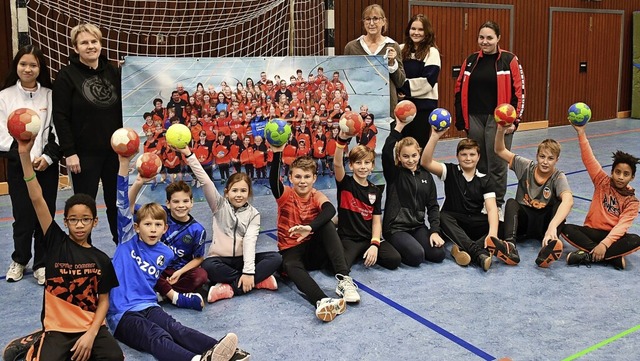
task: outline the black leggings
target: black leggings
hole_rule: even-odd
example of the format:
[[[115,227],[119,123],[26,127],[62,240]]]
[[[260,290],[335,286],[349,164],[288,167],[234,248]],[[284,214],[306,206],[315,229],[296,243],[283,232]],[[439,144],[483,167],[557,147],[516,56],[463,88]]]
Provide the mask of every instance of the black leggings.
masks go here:
[[[566,224],[562,228],[560,232],[565,240],[577,248],[589,252],[599,244],[609,233],[609,231],[594,229],[589,227],[570,224]],[[604,259],[607,260],[627,255],[637,251],[640,247],[640,236],[634,234],[626,233],[610,246],[605,253]]]
[[[307,298],[310,303],[315,306],[316,302],[327,296],[309,274],[308,271],[321,269],[326,266],[332,270],[336,274],[349,275],[349,270],[346,264],[342,244],[335,227],[333,223],[329,222],[324,225],[314,232],[311,239],[293,247],[280,251],[282,258],[282,269],[297,287]]]

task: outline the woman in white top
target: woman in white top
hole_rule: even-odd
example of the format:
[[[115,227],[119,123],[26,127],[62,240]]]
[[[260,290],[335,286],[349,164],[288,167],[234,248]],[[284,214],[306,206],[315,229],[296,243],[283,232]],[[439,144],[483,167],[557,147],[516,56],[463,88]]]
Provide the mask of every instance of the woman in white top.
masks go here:
[[[34,209],[30,202],[25,202],[29,197],[17,149],[17,143],[8,132],[7,121],[10,114],[18,108],[28,108],[37,112],[41,120],[41,127],[31,151],[31,157],[38,181],[41,185],[50,213],[54,214],[57,195],[59,148],[51,120],[51,79],[44,55],[39,48],[29,45],[20,49],[12,61],[12,66],[0,92],[0,156],[8,159],[7,172],[14,221],[13,227],[14,250],[11,256],[12,261],[6,276],[7,282],[16,282],[23,278],[24,271],[32,256],[32,238],[34,251],[33,264],[34,276],[40,285],[45,284],[45,255],[42,230],[38,223]]]

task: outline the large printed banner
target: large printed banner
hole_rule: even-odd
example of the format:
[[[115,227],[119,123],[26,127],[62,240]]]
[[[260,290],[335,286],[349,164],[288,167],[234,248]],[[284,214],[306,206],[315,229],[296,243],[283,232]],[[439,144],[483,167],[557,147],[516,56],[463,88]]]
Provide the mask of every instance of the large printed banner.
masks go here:
[[[191,127],[195,141],[207,142],[214,152],[221,143],[231,152],[253,148],[263,148],[264,141],[255,136],[261,131],[253,124],[262,117],[286,119],[294,127],[294,135],[290,141],[291,148],[295,147],[296,155],[307,154],[318,159],[319,170],[317,188],[335,188],[335,182],[332,176],[331,157],[323,154],[331,150],[331,139],[337,131],[331,131],[336,127],[341,114],[348,109],[361,113],[368,126],[366,132],[352,140],[351,146],[360,143],[370,146],[379,154],[389,129],[389,75],[386,63],[381,56],[344,56],[322,57],[308,57],[236,58],[193,58],[127,57],[122,69],[122,88],[124,125],[138,131],[143,141],[150,142],[173,122],[178,121]],[[228,177],[226,159],[218,163],[214,154],[214,180],[218,186]],[[257,168],[246,170],[243,161],[239,168],[253,176],[257,195],[261,185],[269,186]],[[229,173],[234,173],[240,154],[233,153],[229,158]]]

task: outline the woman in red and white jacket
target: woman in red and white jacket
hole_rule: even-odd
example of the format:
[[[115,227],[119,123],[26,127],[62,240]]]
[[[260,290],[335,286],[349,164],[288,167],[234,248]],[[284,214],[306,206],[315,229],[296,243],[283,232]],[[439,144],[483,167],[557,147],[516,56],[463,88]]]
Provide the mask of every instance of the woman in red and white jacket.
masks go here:
[[[481,156],[477,168],[482,173],[489,174],[496,186],[496,198],[499,208],[504,202],[504,197],[506,190],[508,164],[497,156],[493,149],[497,126],[493,118],[493,114],[496,106],[503,103],[509,103],[516,109],[517,119],[506,131],[505,142],[507,149],[511,149],[512,135],[521,119],[524,110],[525,100],[525,87],[524,74],[517,56],[510,52],[501,49],[498,45],[500,38],[500,30],[499,25],[491,21],[487,21],[480,27],[477,40],[481,50],[470,55],[462,65],[455,89],[455,100],[456,116],[455,125],[458,130],[464,130],[469,138],[476,140],[481,148]]]

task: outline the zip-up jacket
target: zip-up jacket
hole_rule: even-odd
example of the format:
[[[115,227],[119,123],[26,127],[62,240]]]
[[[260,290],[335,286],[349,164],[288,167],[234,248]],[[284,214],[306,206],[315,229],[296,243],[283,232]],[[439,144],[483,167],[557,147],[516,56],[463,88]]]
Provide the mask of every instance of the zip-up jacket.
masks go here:
[[[509,103],[516,109],[517,119],[515,125],[520,120],[524,111],[525,101],[525,80],[521,65],[516,55],[498,47],[498,56],[496,60],[497,86],[497,102],[496,106],[503,103]],[[456,118],[455,125],[458,130],[469,130],[469,103],[468,92],[470,75],[474,71],[479,59],[483,57],[483,53],[480,51],[470,55],[462,65],[457,81],[455,89],[455,98]]]
[[[394,147],[396,142],[403,138],[401,134],[393,128],[385,142],[382,152],[383,173],[386,181],[386,196],[383,220],[383,236],[387,238],[397,232],[412,230],[425,225],[425,212],[429,223],[429,233],[440,233],[439,206],[437,200],[437,192],[435,183],[430,172],[420,166],[413,172],[401,166],[396,166],[394,160]]]
[[[21,108],[28,108],[33,110],[38,113],[41,121],[41,126],[30,154],[32,160],[42,155],[49,165],[59,162],[60,153],[56,135],[51,121],[52,107],[52,90],[41,86],[38,82],[36,91],[28,91],[23,88],[19,80],[15,85],[0,91],[0,125],[0,152],[7,152],[12,151],[12,155],[17,156],[17,144],[8,132],[7,123],[8,116],[15,110]]]
[[[218,192],[213,182],[208,176],[195,156],[191,155],[187,159],[188,164],[198,180],[203,183],[203,189],[205,197],[213,214],[213,227],[212,242],[206,257],[237,257],[242,256],[244,262],[242,274],[255,275],[255,252],[260,226],[260,214],[257,209],[248,203],[237,209],[231,205],[229,201]]]

